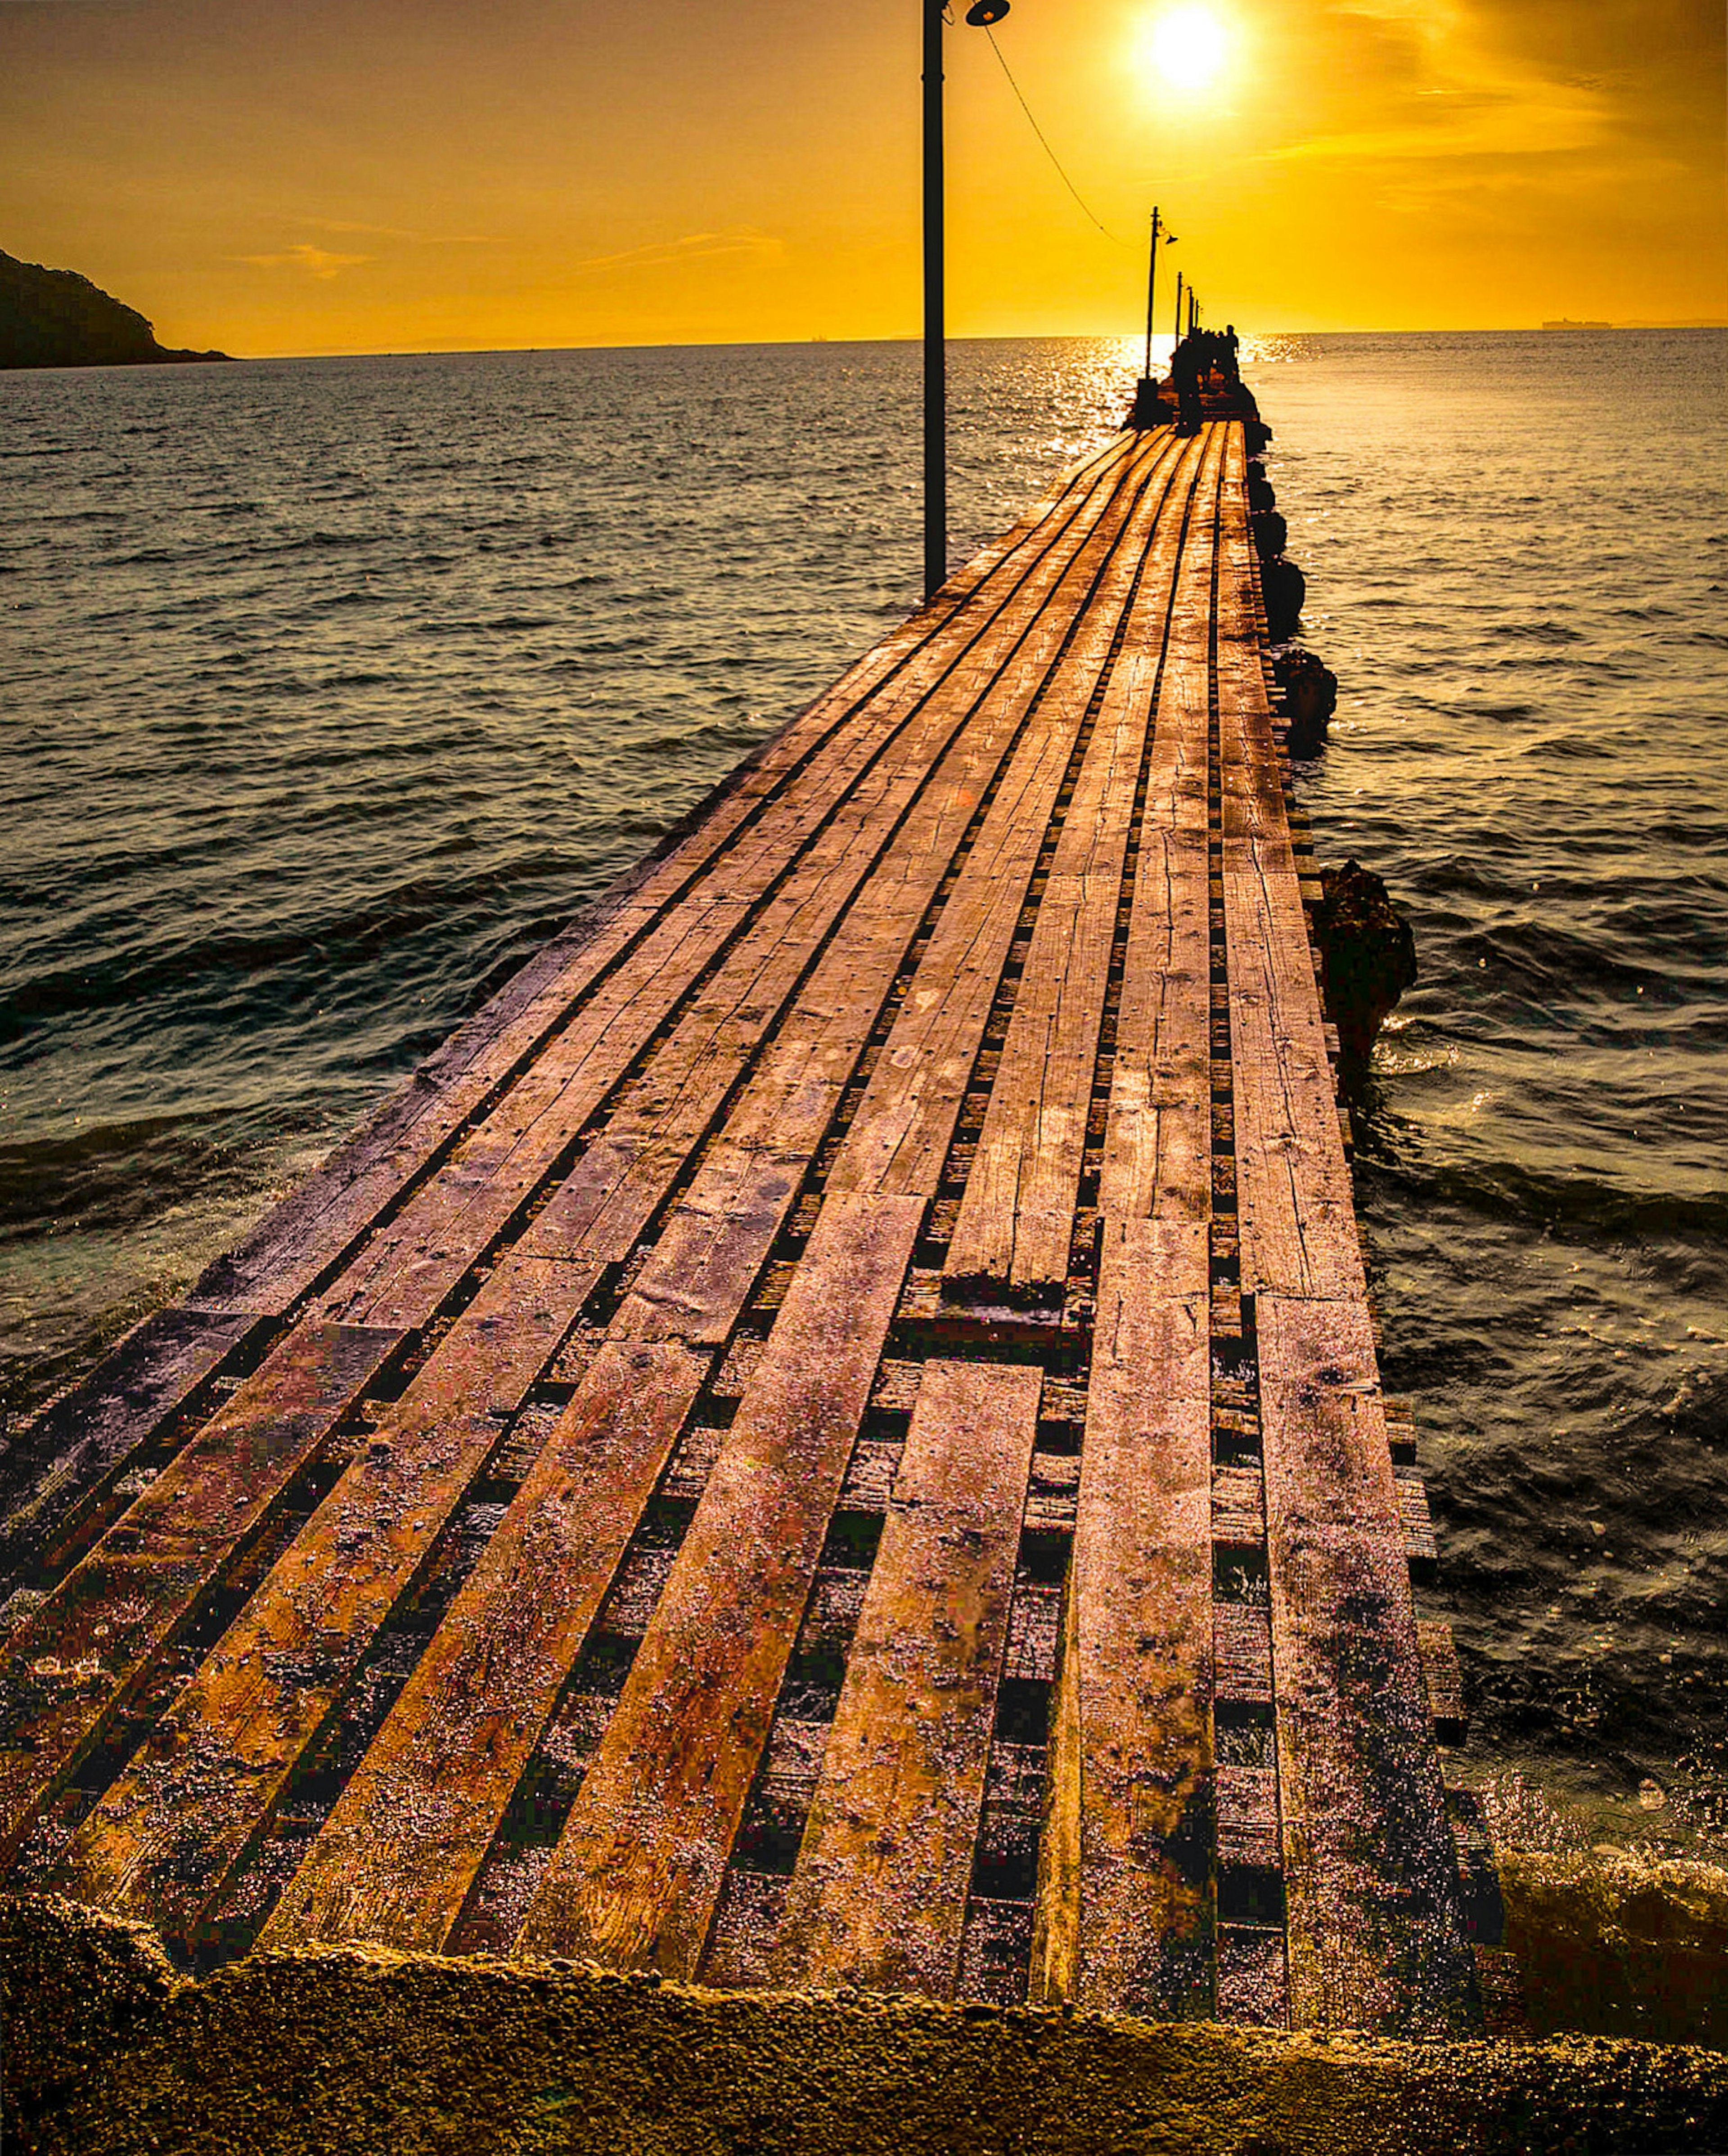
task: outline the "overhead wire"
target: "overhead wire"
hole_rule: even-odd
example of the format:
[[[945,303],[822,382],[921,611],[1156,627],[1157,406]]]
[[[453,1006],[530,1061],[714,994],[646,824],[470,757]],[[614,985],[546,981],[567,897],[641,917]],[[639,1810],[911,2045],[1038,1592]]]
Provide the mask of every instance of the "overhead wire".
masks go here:
[[[985,24],[985,33],[995,57],[1034,133],[1073,199],[1091,223],[1114,244],[1137,251],[1137,243],[1125,239],[1108,228],[1096,216],[1067,172],[1043,132],[997,43],[993,29]]]

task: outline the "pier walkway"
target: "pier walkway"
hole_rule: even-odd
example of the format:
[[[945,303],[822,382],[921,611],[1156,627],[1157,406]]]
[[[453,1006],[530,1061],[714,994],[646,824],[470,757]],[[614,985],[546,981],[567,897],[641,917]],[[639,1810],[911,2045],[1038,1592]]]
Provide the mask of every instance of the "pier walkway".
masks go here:
[[[1458,1709],[1444,1630],[1417,1624],[1410,1572],[1432,1548],[1404,1426],[1385,1402],[1268,677],[1240,422],[1114,439],[769,744],[671,844],[500,994],[294,1197],[18,1442],[6,1459],[0,1880],[146,1919],[190,1963],[323,1940],[596,1960],[725,1986],[843,1987],[1405,2034],[1480,2027],[1489,1941],[1480,1839],[1441,1770]]]

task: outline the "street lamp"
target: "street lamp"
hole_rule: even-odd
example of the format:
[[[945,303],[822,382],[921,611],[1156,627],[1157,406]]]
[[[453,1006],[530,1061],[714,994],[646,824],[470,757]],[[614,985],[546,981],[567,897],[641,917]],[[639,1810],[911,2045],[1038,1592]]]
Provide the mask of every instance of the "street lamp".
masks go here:
[[[926,599],[932,598],[947,578],[944,276],[944,195],[941,35],[946,13],[945,0],[923,0],[923,90],[924,373],[924,585]],[[964,18],[969,26],[988,28],[1006,17],[1009,0],[975,0]]]
[[[1155,205],[1152,210],[1144,373],[1137,384],[1129,424],[1136,429],[1153,428],[1160,424],[1161,413],[1152,366],[1157,249],[1161,235],[1166,244],[1176,244],[1176,237],[1162,225],[1159,207]]]

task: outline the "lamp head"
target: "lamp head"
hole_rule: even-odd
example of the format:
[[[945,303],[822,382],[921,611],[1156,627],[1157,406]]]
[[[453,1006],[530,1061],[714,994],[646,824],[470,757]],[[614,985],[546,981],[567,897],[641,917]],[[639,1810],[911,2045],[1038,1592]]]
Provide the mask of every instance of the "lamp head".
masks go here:
[[[968,9],[964,20],[969,26],[989,28],[1001,21],[1010,11],[1008,0],[975,0],[975,4]]]

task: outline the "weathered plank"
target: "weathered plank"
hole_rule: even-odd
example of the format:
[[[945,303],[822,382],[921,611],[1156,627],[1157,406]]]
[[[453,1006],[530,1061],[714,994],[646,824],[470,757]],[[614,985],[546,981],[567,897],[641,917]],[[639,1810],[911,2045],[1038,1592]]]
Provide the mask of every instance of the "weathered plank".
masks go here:
[[[599,1269],[501,1266],[374,1430],[365,1451],[348,1465],[158,1723],[149,1752],[120,1777],[72,1843],[56,1876],[64,1889],[90,1902],[147,1911],[172,1935],[188,1936],[274,1807],[293,1768],[348,1686],[369,1642],[414,1580],[457,1504],[574,1319]]]
[[[1206,862],[1209,634],[1220,451],[1211,440],[1186,513],[1186,536],[1160,636],[1163,656],[1139,854],[1128,930],[1100,1177],[1100,1267],[1064,1656],[1052,1716],[1051,1804],[1034,1947],[1032,1996],[1120,2011],[1198,2014],[1209,2010],[1211,1593],[1208,1221],[1211,1199],[1207,1075],[1210,995]]]
[[[1173,509],[1180,488],[1199,485],[1206,452],[1196,444],[1171,470],[1124,629],[1124,646],[1110,674],[1052,860],[984,1124],[944,1268],[944,1291],[961,1297],[1057,1306],[1065,1291],[1099,1032],[1116,931],[1124,862],[1184,526]]]
[[[711,1362],[679,1346],[612,1342],[603,1348],[476,1566],[427,1647],[383,1727],[281,1899],[260,1942],[265,1949],[312,1940],[360,1939],[435,1950],[444,1946],[527,1759],[548,1722]]]
[[[0,1857],[8,1858],[42,1803],[67,1782],[152,1658],[172,1640],[226,1563],[260,1527],[271,1506],[396,1348],[402,1337],[393,1330],[325,1325],[302,1327],[282,1342],[8,1641],[0,1669],[5,1711],[0,1740]]]
[[[1036,1428],[1041,1374],[1034,1368],[936,1362],[927,1366],[853,1645],[772,1965],[774,1981],[824,1989],[844,1984],[951,1997],[958,1979],[968,1887],[984,1799],[986,1763],[1013,1588],[1020,1516]]]
[[[1365,1284],[1305,921],[1299,898],[1261,662],[1237,430],[1232,430],[1220,535],[1221,565],[1216,637],[1221,768],[1222,891],[1227,950],[1242,1292],[1360,1296]]]
[[[137,1452],[157,1435],[203,1383],[261,1329],[264,1322],[248,1314],[194,1312],[171,1306],[132,1329],[85,1385],[49,1406],[15,1436],[0,1461],[0,1583],[40,1557],[47,1546],[99,1507]]]
[[[1211,685],[1209,632],[1219,449],[1209,444],[1208,487],[1199,490],[1190,508],[1191,527],[1169,619],[1121,988],[1097,1204],[1102,1214],[1120,1220],[1206,1219],[1211,1211],[1209,1060],[1210,959],[1206,853],[1208,812],[1207,736]]]
[[[1100,1275],[1087,1428],[1070,1584],[1072,1675],[1065,1669],[1052,1733],[1052,1785],[1079,1819],[1061,1830],[1078,1845],[1077,1882],[1047,1875],[1035,1995],[1103,2010],[1188,2018],[1211,2010],[1211,1860],[1210,1396],[1203,1223],[1108,1223]]]
[[[1292,2023],[1416,2033],[1462,2033],[1475,2011],[1473,1979],[1439,1765],[1428,1727],[1420,1656],[1370,1328],[1360,1304],[1264,1295],[1257,1302],[1263,1423],[1278,1774],[1283,1809]]]
[[[1160,499],[1149,494],[1131,521],[1130,539],[1101,568],[1077,620],[1050,623],[1040,634],[1053,670],[1048,691],[982,823],[959,886],[942,913],[882,1057],[890,1078],[872,1083],[828,1178],[830,1188],[934,1193],[1051,816],[1089,701],[1134,588],[1138,552],[1149,539]]]
[[[923,1213],[921,1199],[831,1193],[681,1547],[668,1583],[517,1943],[524,1953],[589,1953],[615,1966],[655,1965],[669,1974],[693,1975],[712,1922],[724,1870]]]

